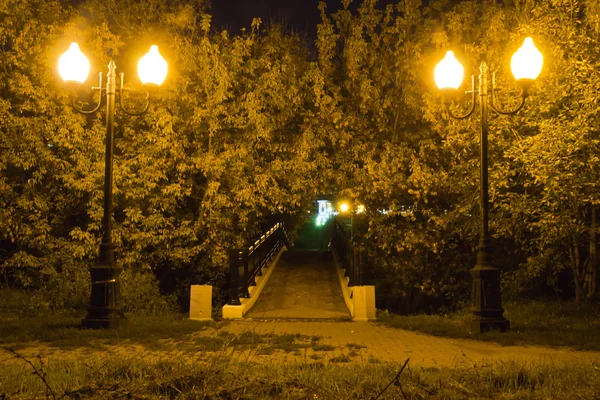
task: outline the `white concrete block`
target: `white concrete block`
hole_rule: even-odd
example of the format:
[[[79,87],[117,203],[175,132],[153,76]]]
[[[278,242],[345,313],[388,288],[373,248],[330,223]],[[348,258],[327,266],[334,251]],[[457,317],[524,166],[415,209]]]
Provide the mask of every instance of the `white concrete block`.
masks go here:
[[[225,305],[222,309],[222,318],[225,319],[240,319],[243,317],[244,311],[244,306],[242,305]]]
[[[375,300],[375,286],[356,286],[352,288],[353,290],[353,296],[352,300],[354,304],[353,311],[353,321],[367,321],[376,319]]]
[[[211,312],[212,314],[212,286],[208,285],[191,285],[190,302],[190,314],[189,318],[193,320],[207,321],[212,319]]]

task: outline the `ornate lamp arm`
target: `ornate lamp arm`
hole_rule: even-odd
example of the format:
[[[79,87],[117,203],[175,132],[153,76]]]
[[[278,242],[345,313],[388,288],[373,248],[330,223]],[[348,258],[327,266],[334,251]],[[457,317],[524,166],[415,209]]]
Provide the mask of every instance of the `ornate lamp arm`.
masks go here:
[[[119,106],[122,111],[127,114],[133,116],[140,116],[147,112],[150,102],[149,98],[150,94],[148,90],[145,91],[145,104],[142,110],[138,111],[134,111],[126,108],[123,104],[123,92],[127,91],[129,93],[130,89],[124,87],[124,73],[121,73],[120,76],[121,79],[120,88],[118,91],[119,97]]]
[[[489,107],[495,112],[501,115],[514,115],[524,107],[526,96],[527,98],[527,92],[526,88],[521,87],[520,94],[520,102],[514,109],[510,110],[504,110],[497,106],[495,102],[495,92],[499,89],[496,89],[495,80],[495,71],[492,75],[492,84],[490,100]]]
[[[97,87],[92,87],[92,91],[99,93],[98,100],[96,106],[91,110],[85,110],[83,106],[89,103],[83,102],[78,101],[73,97],[71,106],[78,112],[82,114],[92,114],[98,111],[102,104],[102,100],[103,98],[102,93],[104,90],[102,87],[102,71],[99,74],[99,83]]]
[[[465,94],[471,94],[471,106],[469,110],[465,113],[463,114],[457,115],[453,113],[450,107],[450,103],[448,102],[446,103],[446,107],[448,112],[452,118],[459,120],[465,119],[471,116],[473,113],[475,109],[476,102],[475,95],[476,91],[475,90],[475,78],[473,74],[472,79],[472,87],[470,91],[466,91]]]

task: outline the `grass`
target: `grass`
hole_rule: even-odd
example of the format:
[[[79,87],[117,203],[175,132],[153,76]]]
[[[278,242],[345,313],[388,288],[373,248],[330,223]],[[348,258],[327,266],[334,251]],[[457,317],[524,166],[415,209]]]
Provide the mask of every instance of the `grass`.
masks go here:
[[[207,357],[219,353],[232,355],[233,352],[264,356],[280,353],[309,357],[311,352],[306,351],[314,347],[318,351],[332,351],[334,346],[320,344],[321,336],[310,336],[298,334],[259,334],[250,330],[235,335],[221,328],[229,322],[205,322],[191,321],[183,315],[139,316],[128,316],[128,326],[113,330],[91,330],[81,329],[81,318],[85,315],[76,313],[35,316],[22,316],[15,318],[0,312],[0,346],[6,350],[10,348],[17,350],[27,348],[28,355],[47,347],[60,350],[78,350],[80,354],[90,355],[95,352],[109,349],[114,352],[121,345],[146,356],[153,354],[154,357],[169,357],[173,354],[202,354]],[[199,333],[209,328],[213,328],[204,333]],[[136,344],[142,347],[131,347]]]
[[[346,346],[348,349],[353,350],[359,350],[366,347],[366,346],[354,343],[347,343]]]
[[[377,364],[381,362],[381,361],[374,356],[373,355],[369,355],[367,362],[373,364]]]
[[[306,349],[316,344],[316,342],[311,340],[311,337],[299,334],[267,334],[259,335],[255,333],[245,332],[240,335],[251,334],[256,336],[260,339],[256,343],[264,344],[258,348],[258,354],[263,355],[267,355],[272,354],[278,350],[296,355],[301,355],[301,349]],[[231,343],[239,350],[239,342],[235,340]],[[245,348],[242,350],[246,350],[249,348]]]
[[[558,347],[563,346],[571,347],[577,350],[589,350],[600,351],[600,304],[588,304],[576,305],[571,303],[534,301],[526,303],[508,303],[504,304],[505,311],[504,315],[510,322],[511,328],[507,333],[493,332],[468,334],[465,327],[466,321],[471,317],[468,310],[442,316],[438,315],[424,315],[404,316],[378,311],[377,316],[377,321],[388,326],[440,336],[458,338],[467,338],[495,342],[502,345],[532,345]]]
[[[62,349],[84,348],[86,357],[22,359],[0,364],[0,398],[100,399],[113,398],[263,398],[318,399],[375,398],[396,376],[401,365],[382,363],[372,355],[362,357],[363,344],[349,343],[340,348],[320,342],[323,337],[294,334],[259,334],[251,331],[235,334],[219,329],[225,322],[192,322],[183,315],[149,317],[129,316],[129,326],[115,330],[83,330],[79,328],[82,316],[78,313],[16,318],[0,311],[0,347],[35,347],[38,342]],[[500,398],[550,398],[554,399],[595,398],[600,391],[600,363],[577,364],[521,363],[511,362],[452,368],[426,368],[407,366],[396,383],[389,386],[381,398],[441,399]],[[379,312],[378,319],[384,324],[443,336],[473,338],[506,344],[567,345],[584,350],[598,350],[600,346],[599,306],[588,305],[580,306],[534,302],[527,304],[505,304],[506,314],[514,329],[505,334],[491,332],[484,335],[468,335],[463,328],[469,312],[456,313],[446,316],[401,316]],[[137,343],[150,350],[163,349],[186,352],[186,357],[170,351],[155,353],[142,351],[116,355],[112,352],[100,353],[95,351],[109,345],[118,348]],[[304,356],[303,361],[283,362],[276,354]],[[210,335],[197,333],[210,327],[216,328]]]
[[[383,363],[371,355],[362,359],[361,344],[349,343],[339,349],[347,354],[331,354],[337,347],[319,342],[323,337],[294,334],[260,334],[253,332],[235,334],[219,329],[227,322],[206,322],[190,321],[183,314],[149,317],[129,316],[129,326],[115,330],[83,330],[79,328],[83,313],[34,316],[10,314],[0,309],[0,347],[35,347],[38,342],[60,349],[84,349],[87,356],[79,359],[53,358],[49,363],[42,358],[27,361],[22,359],[0,364],[0,398],[100,399],[111,398],[273,398],[310,399],[375,398],[398,373],[400,365]],[[538,363],[492,363],[474,367],[446,368],[406,368],[397,383],[389,386],[382,398],[446,399],[487,398],[550,398],[554,399],[595,398],[600,391],[600,363],[558,365]],[[401,316],[378,312],[378,322],[391,326],[444,336],[492,341],[505,345],[518,344],[569,346],[581,350],[600,350],[600,305],[531,302],[527,304],[505,304],[506,316],[511,322],[512,330],[507,333],[467,334],[463,326],[470,315],[465,311],[444,316]],[[106,346],[118,346],[138,343],[149,350],[164,349],[187,353],[186,358],[168,350],[159,354],[148,352],[126,353],[119,356],[102,353],[102,357],[92,354]],[[269,358],[274,353],[304,356],[303,362],[279,362],[277,357]],[[195,333],[214,327],[210,335]],[[257,356],[266,362],[248,364]]]
[[[314,351],[321,351],[325,352],[329,351],[333,351],[335,348],[334,346],[327,344],[316,344],[312,346],[312,347]]]
[[[125,341],[144,345],[151,347],[160,348],[162,340],[177,340],[189,334],[203,330],[211,326],[217,326],[216,322],[204,322],[189,320],[183,315],[143,316],[128,316],[128,326],[113,330],[91,330],[81,329],[81,320],[85,314],[72,313],[74,314],[51,314],[42,316],[13,318],[5,315],[0,315],[0,345],[24,346],[32,342],[44,342],[53,347],[67,349],[119,344]]]
[[[341,355],[333,357],[330,360],[330,362],[335,363],[347,363],[351,361],[350,355],[342,354]]]
[[[45,397],[50,399],[165,398],[192,398],[233,399],[250,398],[329,399],[374,398],[386,389],[381,398],[433,399],[546,398],[558,399],[595,398],[600,391],[600,364],[573,364],[566,366],[538,363],[523,364],[511,363],[481,365],[477,367],[445,368],[425,368],[408,366],[394,383],[385,389],[394,379],[400,369],[400,364],[348,363],[348,357],[338,356],[335,363],[268,363],[252,364],[232,361],[228,358],[217,355],[207,360],[179,359],[152,360],[132,358],[111,358],[99,360],[54,361],[45,364],[41,359],[30,362],[0,364],[0,398],[32,399]]]

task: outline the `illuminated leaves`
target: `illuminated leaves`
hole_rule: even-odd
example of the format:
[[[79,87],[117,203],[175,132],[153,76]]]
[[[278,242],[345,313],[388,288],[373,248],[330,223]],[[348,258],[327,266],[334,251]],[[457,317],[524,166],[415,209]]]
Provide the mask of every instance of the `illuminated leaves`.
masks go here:
[[[51,70],[66,40],[78,40],[90,57],[94,74],[108,62],[107,48],[111,50],[120,71],[125,72],[125,85],[137,90],[134,67],[141,39],[157,42],[169,63],[169,77],[154,97],[149,113],[141,117],[129,117],[117,109],[115,128],[113,239],[119,265],[135,269],[151,268],[164,271],[193,270],[206,280],[221,279],[231,245],[241,246],[253,238],[267,219],[300,212],[318,191],[310,182],[317,173],[320,139],[304,124],[305,113],[310,109],[311,73],[302,42],[274,27],[263,28],[259,19],[253,21],[250,33],[230,37],[226,32],[210,35],[210,19],[201,1],[104,2],[88,0],[77,9],[62,9],[60,2],[8,1],[8,15],[1,14],[0,37],[2,64],[0,71],[0,236],[0,264],[3,268],[27,267],[31,274],[58,277],[56,272],[69,267],[73,277],[87,274],[87,267],[96,257],[101,231],[104,167],[104,112],[86,118],[75,113],[68,105],[67,96]],[[35,283],[20,275],[21,283]],[[122,99],[128,106],[129,96]]]

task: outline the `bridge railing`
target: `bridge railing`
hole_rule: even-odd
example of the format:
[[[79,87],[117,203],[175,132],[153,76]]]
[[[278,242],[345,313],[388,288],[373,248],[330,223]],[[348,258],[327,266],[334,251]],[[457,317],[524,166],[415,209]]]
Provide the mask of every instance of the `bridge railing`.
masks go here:
[[[341,222],[335,219],[332,234],[331,245],[336,254],[338,259],[345,270],[345,274],[349,279],[348,286],[360,286],[365,284],[365,270],[368,263],[368,253],[362,241],[357,238],[352,238],[352,229],[354,228],[351,222],[350,231]]]
[[[267,267],[272,258],[278,253],[282,246],[290,247],[290,242],[282,222],[276,223],[249,246],[241,249],[232,249],[229,254],[229,270],[230,274],[229,281],[229,305],[241,305],[240,298],[250,298],[249,287],[256,286],[256,276],[263,276],[261,271],[263,267]]]

